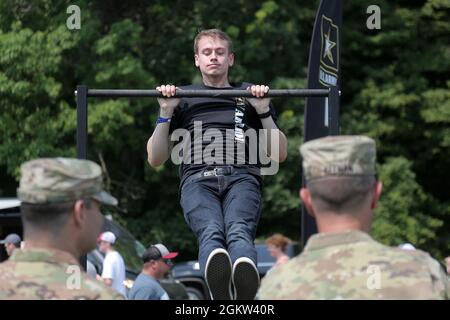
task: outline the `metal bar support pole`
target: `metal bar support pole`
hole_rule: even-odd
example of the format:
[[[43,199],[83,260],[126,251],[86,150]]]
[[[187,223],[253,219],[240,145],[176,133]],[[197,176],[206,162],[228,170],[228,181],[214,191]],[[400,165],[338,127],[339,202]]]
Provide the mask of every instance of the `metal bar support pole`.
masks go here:
[[[77,159],[87,159],[87,133],[88,115],[87,94],[88,90],[87,86],[83,85],[78,85],[76,92],[77,114],[77,131],[76,135],[77,153]],[[87,271],[87,257],[88,256],[84,255],[79,258],[79,262],[82,267]]]
[[[339,127],[340,97],[340,93],[338,87],[334,86],[330,87],[329,98],[328,97],[329,105],[328,123],[329,125],[329,135],[339,135]]]
[[[76,91],[77,115],[77,132],[76,136],[77,136],[76,142],[77,146],[77,158],[82,159],[87,159],[87,135],[88,113],[88,109],[87,94],[88,90],[87,86],[79,85]]]

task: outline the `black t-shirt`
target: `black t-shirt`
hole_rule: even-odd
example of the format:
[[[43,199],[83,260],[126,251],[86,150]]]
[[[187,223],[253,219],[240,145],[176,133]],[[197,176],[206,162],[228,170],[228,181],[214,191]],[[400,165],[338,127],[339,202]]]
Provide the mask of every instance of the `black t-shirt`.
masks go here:
[[[226,165],[247,169],[250,174],[260,177],[260,164],[258,143],[260,133],[258,129],[262,129],[262,124],[254,108],[245,99],[220,97],[201,97],[197,98],[183,98],[175,111],[170,124],[170,131],[171,139],[175,142],[174,151],[180,155],[180,171],[181,185],[188,176],[210,167]],[[202,84],[185,86],[180,87],[180,89],[199,90],[218,89],[222,90],[239,89],[246,89],[253,84],[243,82],[235,84],[228,88],[218,88],[206,86]],[[271,103],[270,108],[274,122],[278,118]]]

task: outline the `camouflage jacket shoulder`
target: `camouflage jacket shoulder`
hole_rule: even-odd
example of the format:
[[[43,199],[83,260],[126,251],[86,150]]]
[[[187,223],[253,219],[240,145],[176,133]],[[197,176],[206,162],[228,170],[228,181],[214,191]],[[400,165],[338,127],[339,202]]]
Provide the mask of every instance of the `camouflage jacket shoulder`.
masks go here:
[[[438,262],[424,252],[419,250],[412,252],[386,246],[373,240],[368,234],[357,231],[348,231],[340,233],[315,235],[310,238],[302,254],[293,259],[286,264],[275,269],[263,280],[258,295],[258,299],[449,299],[450,293],[449,282]]]
[[[45,299],[52,299],[101,300],[123,299],[123,297],[110,288],[90,277],[83,271],[75,258],[69,253],[52,249],[34,249],[15,250],[13,254],[8,261],[0,264],[0,299],[28,300]]]

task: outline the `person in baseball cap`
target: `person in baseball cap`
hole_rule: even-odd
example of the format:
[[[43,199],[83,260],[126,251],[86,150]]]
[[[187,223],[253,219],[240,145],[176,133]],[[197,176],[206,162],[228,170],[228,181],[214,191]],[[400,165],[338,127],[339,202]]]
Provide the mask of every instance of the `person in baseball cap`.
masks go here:
[[[26,162],[21,167],[21,175],[17,195],[21,203],[21,217],[23,226],[25,247],[20,250],[15,250],[9,260],[0,267],[0,298],[17,299],[117,299],[122,297],[109,288],[81,273],[77,290],[67,284],[72,273],[67,273],[68,266],[79,266],[78,259],[96,247],[96,240],[104,221],[100,209],[101,204],[116,205],[118,201],[104,190],[102,182],[102,171],[100,166],[92,161],[68,158],[41,158]],[[42,290],[30,290],[21,285],[26,280]],[[13,293],[7,297],[3,295],[8,292]]]
[[[448,299],[450,293],[448,282],[437,261],[431,258],[429,254],[419,250],[407,251],[389,247],[378,242],[369,235],[374,211],[381,193],[382,185],[376,178],[376,145],[373,139],[363,136],[331,136],[308,141],[299,148],[303,159],[303,170],[307,185],[300,190],[300,197],[309,214],[314,217],[319,232],[310,236],[300,256],[279,267],[264,278],[258,294],[258,299],[332,299]],[[369,270],[379,270],[374,272],[379,277],[376,284],[368,279]],[[417,290],[419,286],[427,290]]]
[[[175,258],[180,253],[176,252],[170,252],[165,245],[164,245],[160,243],[151,246],[145,251],[142,257],[142,258],[144,262],[145,263],[151,260],[157,260],[162,259],[169,260]]]
[[[98,241],[103,241],[113,245],[116,241],[116,237],[115,234],[109,231],[105,231],[107,232],[103,232],[98,238]]]
[[[173,262],[171,260],[178,256],[178,252],[170,252],[165,245],[159,243],[149,247],[143,254],[142,259],[144,264],[141,272],[136,279],[128,295],[128,299],[133,300],[166,300],[170,298],[167,293],[160,284],[159,280],[165,277],[169,272]]]
[[[14,233],[13,233],[6,236],[5,239],[1,240],[0,239],[0,244],[4,244],[5,245],[5,249],[9,257],[10,256],[11,256],[15,249],[20,248],[21,243],[21,239],[20,236]]]
[[[116,250],[115,245],[117,239],[115,234],[110,231],[106,231],[101,234],[98,238],[99,246],[100,251],[105,254],[105,258],[103,262],[102,272],[101,276],[97,276],[97,280],[103,281],[105,284],[112,287],[118,292],[124,296],[126,295],[126,289],[124,285],[124,281],[126,280],[126,272],[125,263],[123,258],[120,253]]]

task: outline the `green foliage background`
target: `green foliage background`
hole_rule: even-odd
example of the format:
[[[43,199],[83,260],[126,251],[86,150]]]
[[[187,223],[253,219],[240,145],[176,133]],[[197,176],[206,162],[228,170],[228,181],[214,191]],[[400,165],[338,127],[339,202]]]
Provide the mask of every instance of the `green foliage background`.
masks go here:
[[[193,63],[192,43],[196,32],[201,28],[220,27],[235,39],[237,63],[230,72],[232,80],[266,83],[275,88],[306,87],[309,44],[318,1],[195,1],[191,0],[155,1],[50,1],[0,0],[0,196],[14,196],[18,181],[20,164],[29,159],[46,156],[75,156],[75,128],[76,120],[74,90],[78,83],[97,88],[152,88],[161,83],[187,84],[201,79]],[[343,134],[366,134],[377,140],[379,172],[385,191],[376,212],[373,235],[384,243],[392,245],[410,242],[440,258],[449,255],[450,234],[447,223],[450,216],[449,182],[450,178],[450,16],[450,4],[447,0],[377,1],[381,9],[382,29],[373,31],[366,29],[368,1],[345,1],[343,30],[341,130]],[[89,100],[89,158],[102,164],[107,174],[107,186],[120,200],[120,208],[113,214],[145,244],[162,241],[183,252],[183,258],[194,258],[197,250],[195,240],[185,223],[178,202],[177,168],[169,163],[155,170],[146,164],[146,142],[153,130],[157,112],[157,102],[151,99]],[[265,178],[264,208],[258,236],[262,238],[274,232],[282,232],[294,239],[299,239],[300,217],[299,189],[301,172],[298,147],[302,140],[304,99],[276,99],[275,104],[280,115],[279,125],[289,137],[289,156],[277,175]],[[66,9],[71,3],[81,7],[81,30],[68,30]]]

